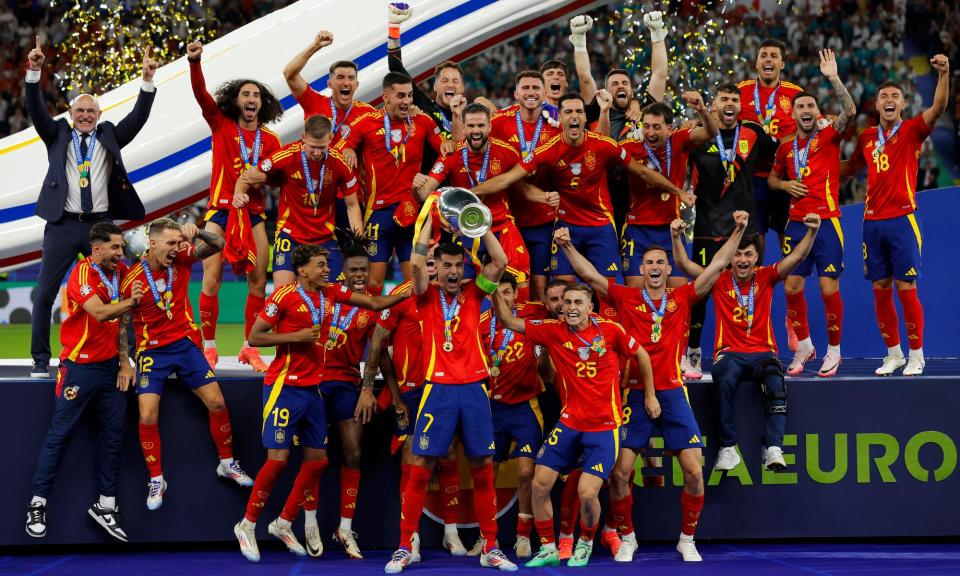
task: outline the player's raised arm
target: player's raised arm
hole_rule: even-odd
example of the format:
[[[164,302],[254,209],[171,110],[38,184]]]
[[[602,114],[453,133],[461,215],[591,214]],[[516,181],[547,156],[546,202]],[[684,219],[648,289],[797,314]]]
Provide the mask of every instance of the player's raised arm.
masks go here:
[[[426,265],[427,261],[432,230],[432,215],[427,215],[420,231],[420,235],[415,240],[414,248],[410,258],[413,294],[418,295],[425,293],[430,283],[430,276]]]
[[[682,237],[682,232],[686,227],[686,223],[682,220],[678,218],[673,221],[670,226],[672,241],[672,252],[675,262],[682,272],[692,278],[696,279],[704,272],[704,268],[689,259]]]
[[[727,240],[716,253],[710,263],[696,279],[694,285],[698,297],[703,297],[709,294],[720,275],[730,264],[746,229],[749,218],[749,213],[745,211],[734,211],[733,216],[735,227]]]
[[[948,58],[942,54],[938,54],[929,60],[931,65],[938,74],[938,79],[933,101],[933,104],[922,113],[924,120],[929,127],[933,128],[937,120],[947,108],[949,96],[949,85],[950,81],[949,62]]]
[[[605,89],[601,89],[596,92],[595,97],[600,113],[596,129],[598,133],[609,137],[611,132],[610,117],[610,111],[613,101],[612,95]]]
[[[663,102],[668,75],[668,56],[665,41],[668,31],[664,21],[662,12],[658,11],[644,13],[644,23],[650,33],[651,47],[651,75],[646,90],[648,94],[658,101]]]
[[[283,70],[283,74],[292,94],[295,98],[299,98],[308,88],[308,84],[301,74],[302,70],[313,55],[323,48],[333,43],[333,34],[325,30],[321,30],[306,48],[302,51],[295,55]]]
[[[850,122],[854,120],[856,116],[856,106],[852,97],[839,77],[837,63],[833,50],[830,49],[820,50],[820,67],[821,71],[828,80],[833,88],[841,103],[842,112],[833,125],[835,130],[840,133],[844,133]]]
[[[483,243],[491,260],[482,267],[481,276],[487,281],[485,282],[478,277],[478,285],[488,293],[496,292],[496,289],[502,275],[505,270],[508,263],[507,255],[502,246],[492,231],[488,230],[483,237]]]
[[[500,323],[507,329],[520,333],[525,333],[526,329],[525,320],[515,317],[512,311],[497,289],[491,295],[495,312]]]
[[[225,243],[224,237],[210,231],[199,229],[193,224],[183,224],[181,230],[183,235],[186,240],[195,243],[195,248],[194,257],[198,260],[203,260],[220,252],[223,250]]]
[[[808,228],[804,236],[794,249],[788,255],[783,258],[778,266],[778,272],[781,279],[786,279],[799,264],[808,256],[821,223],[820,216],[814,213],[809,213],[804,217],[803,222]]]
[[[586,36],[592,27],[593,23],[592,17],[588,15],[578,15],[571,19],[569,23],[571,33],[569,37],[570,42],[574,47],[574,61],[580,87],[580,94],[584,102],[588,103],[592,101],[597,92],[597,85],[592,73],[589,53],[586,47],[587,40]]]
[[[569,229],[565,227],[560,227],[554,233],[553,240],[555,244],[563,250],[575,272],[581,279],[589,285],[598,296],[603,297],[607,297],[608,287],[608,279],[598,272],[594,266],[581,254],[576,250],[571,241]]]
[[[690,140],[698,145],[702,144],[716,137],[719,131],[715,116],[709,112],[700,93],[695,91],[688,91],[683,94],[683,98],[687,106],[695,110],[699,117],[702,125],[693,129],[690,134]]]

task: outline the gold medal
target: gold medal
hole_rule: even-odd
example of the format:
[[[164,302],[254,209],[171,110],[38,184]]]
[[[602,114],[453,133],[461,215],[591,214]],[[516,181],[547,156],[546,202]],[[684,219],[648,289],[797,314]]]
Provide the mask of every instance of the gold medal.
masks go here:
[[[656,343],[660,341],[661,337],[661,335],[660,331],[654,330],[651,334],[651,341],[652,343]]]
[[[872,157],[875,161],[878,160],[882,152],[881,148],[877,147],[879,148],[875,148],[872,152]]]
[[[171,320],[173,319],[172,311],[169,308],[165,310],[167,318]]]
[[[328,340],[325,345],[326,349],[328,350],[332,350],[334,349],[336,345],[335,341],[331,340]]]
[[[451,352],[454,348],[453,343],[450,341],[445,341],[442,347],[445,352]]]
[[[89,186],[89,181],[87,177],[83,176],[82,175],[79,179],[78,183],[80,188],[85,188]]]
[[[498,377],[500,374],[500,370],[497,366],[493,366],[490,370],[490,375],[493,377]]]

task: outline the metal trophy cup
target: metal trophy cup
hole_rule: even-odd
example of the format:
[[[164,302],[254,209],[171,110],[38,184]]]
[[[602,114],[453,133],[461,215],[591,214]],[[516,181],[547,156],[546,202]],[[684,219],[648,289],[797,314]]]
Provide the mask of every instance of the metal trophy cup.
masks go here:
[[[473,239],[482,237],[492,226],[492,215],[490,209],[480,201],[478,197],[467,189],[454,187],[441,188],[439,197],[436,202],[436,207],[440,222],[443,228],[452,234],[464,236]]]

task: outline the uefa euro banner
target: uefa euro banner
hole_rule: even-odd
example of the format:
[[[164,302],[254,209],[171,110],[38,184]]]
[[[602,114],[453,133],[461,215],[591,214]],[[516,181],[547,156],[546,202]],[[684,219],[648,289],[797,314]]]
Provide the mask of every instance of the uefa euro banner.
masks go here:
[[[724,474],[710,472],[717,452],[711,441],[716,430],[710,382],[689,385],[690,399],[707,443],[704,465],[706,499],[697,538],[702,539],[946,536],[957,534],[952,514],[960,488],[957,454],[960,425],[955,413],[960,377],[938,375],[934,360],[923,379],[855,377],[830,381],[789,380],[789,419],[784,448],[787,470],[781,473],[764,472],[761,462],[762,400],[759,390],[743,387],[737,397],[738,427],[743,465]],[[216,451],[207,434],[208,418],[201,404],[179,386],[169,386],[165,395],[163,422],[165,476],[169,484],[162,509],[149,513],[144,503],[147,474],[137,442],[136,411],[131,403],[118,498],[132,541],[232,541],[232,526],[243,514],[249,490],[216,479]],[[0,422],[0,435],[7,439],[7,473],[0,476],[0,546],[36,543],[23,532],[23,508],[30,495],[30,477],[50,414],[52,385],[13,381],[0,387],[0,402],[31,409],[10,411]],[[354,526],[364,548],[394,548],[399,534],[399,456],[391,453],[392,412],[376,418],[364,435],[362,478]],[[103,542],[106,536],[87,520],[85,510],[96,493],[96,429],[92,424],[78,426],[51,497],[51,507],[59,510],[42,544]],[[659,468],[643,469],[643,475],[663,477],[664,487],[635,487],[634,519],[640,539],[674,540],[681,526],[677,505],[682,477],[675,459],[667,454]],[[233,419],[235,452],[247,470],[257,470],[265,458],[260,444],[261,386],[257,379],[221,379]],[[320,509],[322,533],[331,533],[339,519],[338,454],[333,448],[331,465],[322,482]],[[499,474],[497,487],[503,541],[512,542],[516,516],[516,475],[509,467]],[[440,499],[435,481],[430,484],[421,533],[426,546],[439,546],[442,533]],[[459,520],[463,527],[474,525],[468,472],[463,467]],[[275,491],[286,494],[293,475],[287,471]],[[269,503],[264,518],[279,513],[282,497]]]

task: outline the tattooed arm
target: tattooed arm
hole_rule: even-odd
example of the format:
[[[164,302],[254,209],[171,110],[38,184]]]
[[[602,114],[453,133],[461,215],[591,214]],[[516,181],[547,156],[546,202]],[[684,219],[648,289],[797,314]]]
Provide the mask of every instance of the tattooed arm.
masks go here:
[[[820,50],[820,67],[821,71],[831,84],[841,103],[842,112],[833,125],[835,130],[839,133],[844,133],[849,125],[856,117],[856,106],[852,97],[839,77],[837,64],[835,56],[831,49]]]

